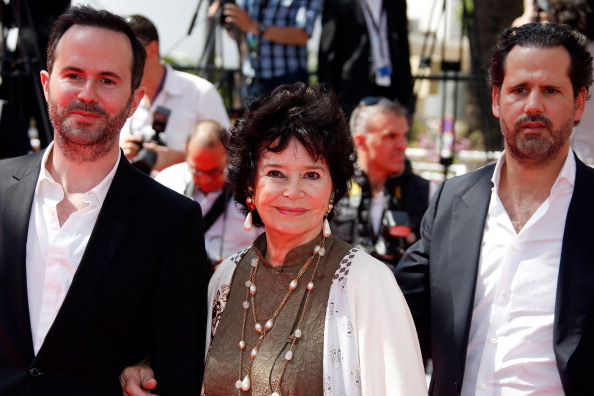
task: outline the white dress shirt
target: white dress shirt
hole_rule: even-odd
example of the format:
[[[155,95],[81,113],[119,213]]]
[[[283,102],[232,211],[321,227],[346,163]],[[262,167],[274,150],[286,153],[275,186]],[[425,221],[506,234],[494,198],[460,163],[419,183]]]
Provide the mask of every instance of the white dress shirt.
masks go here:
[[[245,216],[237,209],[235,201],[232,197],[227,205],[226,212],[220,216],[206,232],[204,236],[205,242],[205,249],[210,259],[214,261],[219,257],[224,258],[245,248],[250,246],[253,242],[264,230],[263,228],[253,227],[250,231],[246,231],[243,227]],[[155,178],[155,180],[175,191],[184,195],[188,183],[192,182],[192,176],[188,168],[188,164],[185,162],[170,166],[159,173]],[[209,211],[218,197],[222,194],[223,190],[220,190],[206,194],[195,188],[192,198],[200,204],[203,216]]]
[[[195,128],[198,122],[206,120],[213,120],[218,122],[224,127],[230,126],[230,121],[222,99],[215,86],[208,81],[195,75],[173,69],[170,65],[165,64],[167,71],[164,85],[161,92],[155,97],[152,103],[145,96],[132,116],[127,119],[120,133],[120,141],[129,136],[142,136],[145,140],[150,138],[154,132],[152,128],[154,111],[160,106],[165,107],[171,110],[165,129],[160,135],[161,140],[170,148],[182,152],[188,136]]]
[[[462,391],[462,396],[475,395],[515,396],[520,395],[562,395],[563,393],[553,348],[553,326],[558,273],[566,217],[574,187],[576,166],[574,155],[570,152],[551,190],[550,195],[541,205],[521,230],[517,234],[498,194],[500,173],[506,158],[502,155],[496,166],[492,180],[494,184],[483,236]]]
[[[121,155],[120,151],[113,169],[99,184],[83,195],[86,207],[71,214],[64,224],[60,227],[56,206],[64,197],[63,187],[53,180],[46,168],[47,159],[53,147],[52,142],[44,154],[31,209],[26,250],[26,269],[29,310],[35,355],[39,351],[49,330],[55,319],[67,293],[84,252],[101,208],[115,174]]]

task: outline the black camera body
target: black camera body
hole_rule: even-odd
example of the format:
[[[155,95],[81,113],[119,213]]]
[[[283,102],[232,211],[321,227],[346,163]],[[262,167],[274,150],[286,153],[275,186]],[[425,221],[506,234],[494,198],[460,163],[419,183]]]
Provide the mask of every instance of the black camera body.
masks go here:
[[[157,106],[157,108],[153,114],[153,124],[152,122],[153,135],[144,142],[150,142],[165,146],[166,145],[159,136],[165,130],[171,111],[170,109],[162,106]],[[156,163],[157,159],[157,153],[153,150],[142,147],[132,162],[133,165],[144,173],[149,176]]]
[[[220,0],[219,3],[219,8],[217,14],[218,14],[218,18],[220,25],[225,26],[229,25],[225,22],[225,17],[223,13],[223,9],[225,4],[236,4],[235,0]]]

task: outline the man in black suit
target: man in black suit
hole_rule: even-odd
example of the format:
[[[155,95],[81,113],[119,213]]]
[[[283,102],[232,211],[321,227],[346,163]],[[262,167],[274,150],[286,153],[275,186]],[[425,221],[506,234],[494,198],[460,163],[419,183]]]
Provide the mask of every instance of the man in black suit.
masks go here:
[[[54,142],[39,154],[0,161],[0,396],[121,395],[118,377],[124,367],[143,361],[149,361],[159,382],[160,395],[193,395],[199,393],[204,354],[206,293],[206,260],[203,241],[201,211],[198,204],[162,186],[133,168],[118,149],[119,132],[124,122],[135,110],[144,93],[140,87],[145,51],[123,18],[85,6],[77,6],[67,10],[54,25],[48,48],[48,69],[40,75],[54,130]]]
[[[412,83],[408,34],[408,25],[406,0],[380,0],[376,1],[344,0],[325,0],[322,15],[322,30],[319,48],[318,65],[318,73],[319,81],[328,85],[340,95],[342,106],[348,115],[363,97],[370,96],[382,96],[400,102],[412,111]]]
[[[397,267],[397,276],[419,330],[430,327],[433,369],[430,393],[436,395],[515,394],[592,395],[592,359],[594,348],[594,170],[583,164],[569,149],[569,140],[573,127],[582,117],[592,78],[592,58],[587,50],[585,37],[564,27],[548,24],[529,24],[504,31],[494,50],[490,70],[493,114],[500,120],[505,150],[497,164],[445,181],[436,193],[422,222],[421,239],[407,251]]]

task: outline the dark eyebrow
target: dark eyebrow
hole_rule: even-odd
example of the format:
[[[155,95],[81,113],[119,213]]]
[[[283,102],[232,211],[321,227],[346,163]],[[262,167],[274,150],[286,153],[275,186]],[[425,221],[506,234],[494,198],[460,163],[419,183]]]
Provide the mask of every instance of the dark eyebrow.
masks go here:
[[[99,73],[100,75],[106,77],[111,77],[120,80],[123,78],[116,73],[111,71],[103,71]],[[82,74],[86,74],[84,70],[78,67],[72,66],[65,66],[62,71],[72,71],[77,72]]]

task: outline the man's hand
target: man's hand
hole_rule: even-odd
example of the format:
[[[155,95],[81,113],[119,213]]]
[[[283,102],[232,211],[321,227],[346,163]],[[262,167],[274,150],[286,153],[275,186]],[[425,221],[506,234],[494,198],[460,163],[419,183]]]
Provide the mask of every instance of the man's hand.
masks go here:
[[[224,4],[223,13],[225,17],[225,23],[234,25],[244,32],[250,32],[254,34],[258,34],[258,23],[251,19],[247,12],[239,7],[235,4],[231,3]]]
[[[125,368],[120,377],[120,381],[124,396],[146,396],[148,395],[159,396],[151,393],[151,391],[156,388],[157,382],[154,378],[153,370],[146,364],[140,363],[126,368]]]
[[[122,149],[126,158],[130,161],[134,159],[140,150],[142,146],[143,139],[141,137],[137,136],[130,135],[123,138],[120,142],[120,146]]]
[[[159,145],[155,143],[149,142],[143,143],[143,148],[149,149],[155,151],[157,154],[157,159],[155,164],[153,168],[154,171],[160,171],[169,166],[185,161],[186,156],[184,152],[180,151],[174,150],[165,146]]]

